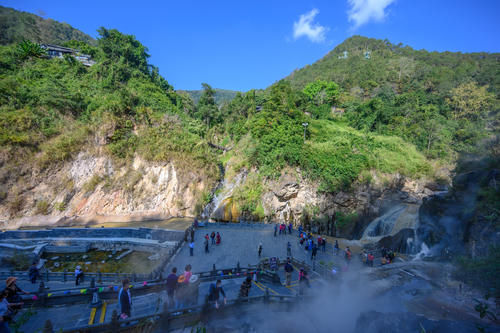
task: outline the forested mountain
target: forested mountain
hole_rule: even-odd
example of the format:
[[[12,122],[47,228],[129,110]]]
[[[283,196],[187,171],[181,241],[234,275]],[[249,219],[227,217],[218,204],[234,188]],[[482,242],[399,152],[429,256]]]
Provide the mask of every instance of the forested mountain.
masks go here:
[[[443,164],[453,164],[458,154],[475,152],[498,133],[499,54],[466,54],[417,51],[383,41],[356,36],[347,40],[318,62],[296,72],[265,90],[252,90],[246,93],[238,93],[229,101],[217,102],[217,91],[205,83],[197,102],[186,92],[176,91],[148,61],[147,48],[132,36],[123,34],[116,30],[100,28],[98,42],[66,41],[65,45],[80,49],[97,61],[94,66],[86,67],[71,57],[47,59],[36,44],[26,42],[0,46],[0,180],[3,184],[0,201],[9,206],[14,216],[24,195],[29,192],[28,171],[20,166],[33,166],[39,175],[75,159],[80,152],[105,155],[122,165],[130,164],[135,157],[154,163],[174,163],[182,169],[205,174],[214,182],[220,175],[218,166],[224,166],[227,184],[238,174],[249,174],[231,193],[231,209],[242,215],[260,219],[277,214],[263,198],[271,182],[287,173],[311,183],[319,193],[337,193],[361,184],[370,184],[374,175],[383,180],[384,175],[396,174],[414,178],[437,178],[436,170]],[[216,193],[204,187],[196,209],[198,214]],[[105,189],[123,188],[123,177],[106,179]],[[1,34],[12,30],[21,15],[16,13]],[[103,179],[98,176],[84,192],[91,192]],[[48,34],[31,30],[36,36],[31,40],[42,40]],[[132,172],[134,183],[143,176]],[[226,97],[234,92],[222,91]],[[171,203],[182,208],[182,202]]]
[[[237,91],[222,89],[215,88],[214,90],[215,92],[215,96],[214,94],[216,104],[219,105],[223,104],[224,102],[228,102],[234,98],[238,92]],[[203,90],[186,90],[188,91],[184,91],[189,94],[195,103],[199,103],[198,102],[203,92]]]
[[[51,19],[46,19],[30,13],[18,11],[13,9],[0,6],[0,44],[4,45],[19,42],[25,39],[40,43],[59,44],[72,40],[82,41],[92,45],[96,44],[95,39],[65,23],[61,23]]]

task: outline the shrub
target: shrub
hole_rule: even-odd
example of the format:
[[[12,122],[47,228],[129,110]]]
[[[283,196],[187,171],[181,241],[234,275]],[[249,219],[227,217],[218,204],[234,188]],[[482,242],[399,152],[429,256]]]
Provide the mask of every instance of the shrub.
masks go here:
[[[102,182],[103,178],[97,174],[94,174],[90,179],[90,180],[85,183],[82,188],[85,192],[86,193],[90,193],[94,192],[94,191],[98,185]]]
[[[67,206],[65,202],[58,202],[56,203],[55,203],[54,207],[57,211],[61,212],[65,210],[66,210]]]
[[[45,215],[47,215],[49,210],[49,203],[45,200],[41,200],[37,202],[36,207],[36,214]]]

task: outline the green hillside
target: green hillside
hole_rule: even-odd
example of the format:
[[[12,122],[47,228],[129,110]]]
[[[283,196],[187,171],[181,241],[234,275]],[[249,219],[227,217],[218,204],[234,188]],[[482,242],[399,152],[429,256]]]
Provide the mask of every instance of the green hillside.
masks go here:
[[[92,45],[96,44],[96,40],[66,23],[62,23],[49,19],[44,19],[36,15],[26,12],[22,12],[9,8],[0,6],[0,44],[3,45],[20,42],[25,39],[40,43],[59,44],[72,40],[82,41]]]
[[[55,168],[82,150],[97,149],[126,164],[135,154],[151,161],[169,161],[209,176],[214,180],[219,176],[218,163],[225,165],[228,176],[245,168],[254,170],[246,182],[235,191],[233,201],[243,215],[263,218],[261,197],[266,179],[279,177],[283,170],[300,170],[303,175],[319,184],[318,190],[325,192],[347,191],[356,183],[369,183],[372,173],[397,173],[411,177],[434,176],[433,166],[452,161],[458,153],[476,151],[479,142],[498,133],[498,55],[484,54],[430,53],[358,36],[348,39],[324,58],[264,90],[252,90],[244,94],[213,89],[206,83],[196,95],[197,103],[188,93],[175,90],[148,61],[147,48],[130,35],[125,35],[116,30],[101,28],[95,45],[79,41],[70,41],[66,45],[79,48],[97,62],[87,68],[73,58],[46,59],[34,43],[0,46],[0,180],[21,179],[14,190],[23,192],[21,165],[33,165],[40,169]],[[200,208],[211,198],[205,192],[200,198]],[[338,59],[347,48],[348,59]],[[365,49],[371,50],[370,59],[364,57]],[[0,31],[4,36],[9,28],[4,25]],[[220,104],[218,95],[229,102]],[[5,199],[15,203],[16,196]]]
[[[361,96],[373,96],[381,89],[388,86],[392,87],[397,93],[419,90],[438,96],[448,93],[450,89],[462,83],[473,80],[480,86],[489,85],[489,89],[498,96],[500,92],[499,59],[500,53],[489,53],[431,52],[424,50],[415,50],[408,46],[400,44],[395,45],[387,40],[381,40],[359,36],[353,36],[337,46],[325,56],[313,64],[293,72],[285,79],[291,81],[293,88],[302,89],[307,83],[317,80],[330,80],[336,82],[343,90],[350,91]],[[347,59],[342,58],[347,50]],[[369,52],[369,60],[364,56]]]

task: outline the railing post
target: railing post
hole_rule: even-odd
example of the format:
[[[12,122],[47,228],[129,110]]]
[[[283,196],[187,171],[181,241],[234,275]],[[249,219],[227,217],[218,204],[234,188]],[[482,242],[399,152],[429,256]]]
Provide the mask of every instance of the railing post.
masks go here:
[[[43,331],[43,333],[53,333],[54,331],[53,332],[53,327],[51,321],[48,319],[47,319],[44,326]]]
[[[102,283],[102,274],[100,270],[100,268],[97,273],[98,281],[98,283]]]
[[[118,315],[116,310],[113,310],[111,320],[111,332],[113,333],[117,333],[119,332],[120,324],[118,320]]]
[[[46,282],[49,282],[49,272],[47,268],[46,273]]]
[[[90,284],[90,288],[94,289],[95,287],[95,278],[93,277],[92,276]]]
[[[38,291],[40,294],[43,293],[45,290],[45,288],[43,280],[41,281],[40,282]]]
[[[63,282],[67,282],[67,269],[64,269],[63,274]]]
[[[43,281],[41,281],[39,287],[39,291],[38,296],[40,300],[40,302],[44,305],[46,305],[46,301],[47,301],[45,290],[45,286]]]
[[[217,272],[215,264],[213,264],[212,273],[213,276],[216,276],[216,272]]]

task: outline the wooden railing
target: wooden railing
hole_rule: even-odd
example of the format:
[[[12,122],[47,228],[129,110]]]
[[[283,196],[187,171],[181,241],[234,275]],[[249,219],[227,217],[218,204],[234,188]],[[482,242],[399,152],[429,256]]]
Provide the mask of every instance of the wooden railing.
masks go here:
[[[91,325],[84,325],[79,327],[63,330],[64,333],[85,333],[90,332],[94,333],[107,332],[146,332],[151,330],[161,324],[162,331],[168,331],[174,329],[183,328],[186,324],[198,322],[202,315],[210,315],[210,312],[217,311],[218,314],[231,311],[241,306],[249,305],[258,303],[275,304],[286,304],[291,305],[297,303],[297,296],[279,295],[270,295],[267,291],[264,295],[233,299],[227,300],[226,304],[218,310],[214,310],[214,305],[211,303],[185,308],[172,310],[164,307],[163,311],[148,315],[133,317],[123,320],[119,320],[116,312],[113,313],[111,322]],[[54,331],[44,329],[43,333],[51,333]],[[52,325],[46,323],[46,327]]]

